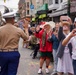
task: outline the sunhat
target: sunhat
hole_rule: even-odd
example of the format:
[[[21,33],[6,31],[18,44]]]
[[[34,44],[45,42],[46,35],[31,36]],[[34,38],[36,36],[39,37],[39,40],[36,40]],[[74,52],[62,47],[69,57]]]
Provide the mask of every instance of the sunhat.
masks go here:
[[[51,21],[49,23],[52,29],[55,27],[55,22]]]
[[[52,21],[48,22],[45,22],[45,24],[41,25],[40,28],[44,28],[44,26],[48,25],[53,29],[55,27],[55,23]]]

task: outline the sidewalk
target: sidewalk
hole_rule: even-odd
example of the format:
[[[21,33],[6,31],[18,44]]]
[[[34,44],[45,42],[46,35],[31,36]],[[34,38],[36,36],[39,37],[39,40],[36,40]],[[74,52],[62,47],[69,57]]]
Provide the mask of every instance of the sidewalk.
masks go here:
[[[16,75],[38,75],[38,72],[37,74],[39,67],[39,58],[34,59],[33,60],[31,55],[30,57],[30,55],[33,50],[22,48],[22,43],[20,41],[20,44],[19,51],[21,55],[20,62],[18,70],[18,74]],[[53,69],[53,66],[51,62],[49,67],[50,73],[51,73]],[[43,70],[43,74],[40,75],[46,75],[45,70],[45,65],[44,63]],[[51,74],[46,74],[49,75]]]

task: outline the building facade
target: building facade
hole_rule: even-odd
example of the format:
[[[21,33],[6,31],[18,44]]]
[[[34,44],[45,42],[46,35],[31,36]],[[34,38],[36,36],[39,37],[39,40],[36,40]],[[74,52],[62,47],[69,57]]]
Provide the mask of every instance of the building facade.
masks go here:
[[[76,14],[76,9],[75,11],[76,7],[76,0],[48,0],[48,7],[49,11],[48,16],[49,14],[50,20],[56,21],[55,22],[60,20],[60,16],[63,15],[68,15],[72,18],[73,22],[76,15],[75,12]]]
[[[18,7],[18,13],[20,14],[20,18],[22,18],[26,16],[26,8],[25,10],[26,7],[25,0],[19,0]]]
[[[74,20],[76,16],[76,0],[70,0],[70,11],[71,15],[70,15],[73,21],[74,21]]]
[[[42,8],[46,7],[47,6],[43,5],[47,3],[48,5],[48,0],[20,0],[19,3],[19,9],[20,17],[24,17],[25,16],[29,18],[31,18],[31,16],[34,17],[35,17],[35,16],[37,12],[38,11],[42,10]],[[32,10],[30,6],[31,5],[35,6],[34,7]],[[43,7],[43,6],[44,6],[44,7]]]
[[[22,16],[29,17],[30,19],[31,14],[33,17],[35,12],[36,6],[36,0],[20,0],[19,3],[19,14],[20,12],[22,18]],[[31,4],[34,5],[34,9],[31,10],[30,6]]]
[[[38,8],[42,6],[43,4],[48,3],[48,0],[36,0],[36,8]]]
[[[43,19],[44,21],[47,16],[48,8],[48,0],[36,0],[36,3],[37,7],[35,11],[37,12],[35,12],[36,14],[36,20],[38,23],[42,21]]]
[[[50,0],[48,1],[48,5],[49,13],[48,14],[51,19],[51,20],[55,21],[59,21],[61,19],[59,19],[61,15],[66,15],[67,13],[68,1],[69,0]]]

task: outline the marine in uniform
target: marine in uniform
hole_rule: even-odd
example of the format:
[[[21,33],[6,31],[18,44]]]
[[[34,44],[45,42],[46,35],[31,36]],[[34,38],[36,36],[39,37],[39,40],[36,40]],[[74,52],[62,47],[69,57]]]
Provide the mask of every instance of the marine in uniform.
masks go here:
[[[20,53],[18,51],[18,45],[20,37],[24,39],[24,40],[28,40],[28,35],[27,31],[26,34],[24,33],[22,29],[18,28],[13,25],[14,23],[14,13],[8,13],[2,16],[5,18],[6,22],[6,24],[4,26],[0,27],[0,75],[16,75],[17,73],[17,71],[19,63]]]

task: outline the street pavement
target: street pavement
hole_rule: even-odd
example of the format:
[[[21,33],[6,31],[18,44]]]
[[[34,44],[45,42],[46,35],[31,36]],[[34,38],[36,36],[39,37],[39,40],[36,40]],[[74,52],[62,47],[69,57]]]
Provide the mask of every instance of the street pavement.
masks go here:
[[[29,55],[34,51],[29,49],[23,48],[22,47],[22,39],[19,44],[19,51],[21,55],[20,60],[18,71],[17,75],[37,75],[39,74],[37,73],[39,68],[39,52],[36,59],[32,59],[32,56]],[[50,63],[49,70],[50,70],[50,74],[46,74],[45,71],[46,66],[45,68],[46,65],[44,63],[43,68],[42,70],[43,72],[44,73],[40,74],[39,75],[51,75],[51,73],[53,69],[53,63]]]

